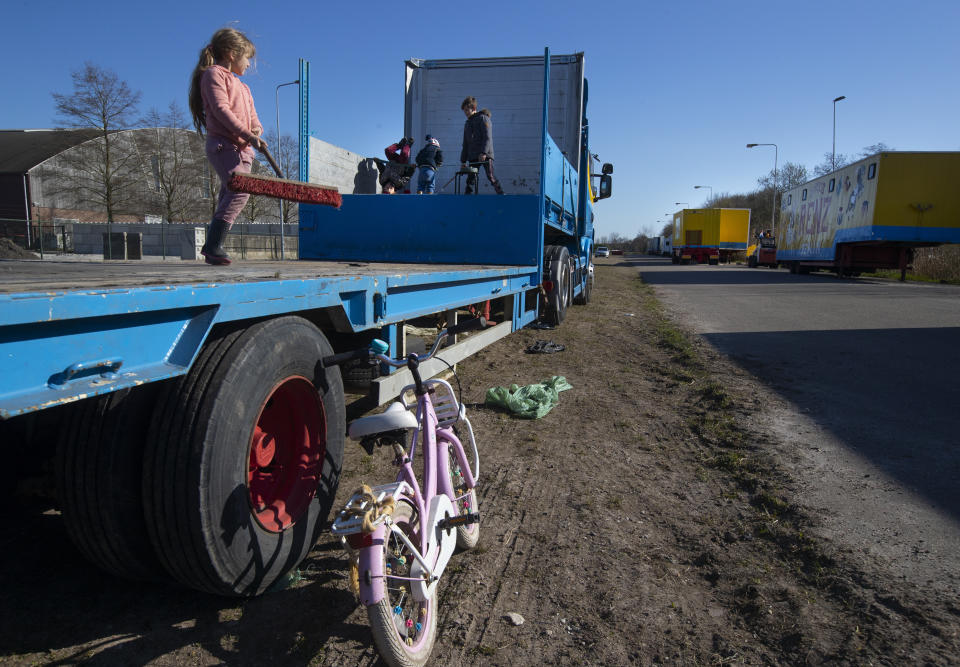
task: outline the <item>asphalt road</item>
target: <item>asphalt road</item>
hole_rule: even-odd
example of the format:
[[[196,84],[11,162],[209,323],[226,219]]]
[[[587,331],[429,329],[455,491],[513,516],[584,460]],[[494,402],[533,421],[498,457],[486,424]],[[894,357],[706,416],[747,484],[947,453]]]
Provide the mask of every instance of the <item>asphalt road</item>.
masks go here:
[[[786,271],[738,266],[674,266],[666,258],[611,258],[634,264],[675,316],[771,389],[770,425],[782,439],[783,453],[801,475],[803,503],[819,510],[825,534],[843,544],[886,561],[897,576],[956,592],[960,591],[960,287],[869,279],[838,279],[832,274],[791,275]]]

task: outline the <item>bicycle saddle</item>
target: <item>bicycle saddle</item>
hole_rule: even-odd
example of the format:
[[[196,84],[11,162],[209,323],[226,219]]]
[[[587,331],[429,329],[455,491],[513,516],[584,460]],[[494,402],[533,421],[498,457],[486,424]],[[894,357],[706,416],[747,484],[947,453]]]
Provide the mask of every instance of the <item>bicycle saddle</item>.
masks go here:
[[[369,435],[395,430],[416,428],[418,425],[416,415],[399,403],[394,401],[383,413],[360,418],[352,422],[349,427],[348,433],[351,438],[357,440]]]

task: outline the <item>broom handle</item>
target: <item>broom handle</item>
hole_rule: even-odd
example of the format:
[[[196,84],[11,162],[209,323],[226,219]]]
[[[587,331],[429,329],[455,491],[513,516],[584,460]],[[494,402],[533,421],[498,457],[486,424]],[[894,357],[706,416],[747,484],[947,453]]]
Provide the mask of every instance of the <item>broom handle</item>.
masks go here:
[[[274,158],[266,146],[262,141],[259,149],[262,154],[267,160],[270,165],[274,170],[276,174],[279,178],[283,178],[283,175],[279,167]]]

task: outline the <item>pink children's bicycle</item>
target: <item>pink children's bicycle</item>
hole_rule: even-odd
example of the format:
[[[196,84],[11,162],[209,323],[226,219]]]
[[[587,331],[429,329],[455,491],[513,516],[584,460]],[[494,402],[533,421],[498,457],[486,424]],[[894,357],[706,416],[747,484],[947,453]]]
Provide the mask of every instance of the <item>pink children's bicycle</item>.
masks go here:
[[[326,366],[362,357],[396,367],[407,367],[415,383],[404,388],[398,400],[382,413],[357,419],[350,424],[349,433],[371,456],[375,447],[389,446],[395,454],[394,464],[401,468],[395,483],[362,488],[353,495],[337,517],[331,529],[351,555],[351,578],[354,589],[367,611],[375,643],[383,660],[393,667],[423,666],[431,654],[437,631],[437,585],[456,547],[472,549],[479,539],[478,501],[475,489],[479,474],[479,456],[473,432],[464,407],[456,398],[451,384],[439,379],[421,380],[419,364],[434,357],[448,335],[485,327],[485,320],[479,318],[442,330],[430,351],[424,355],[410,354],[405,360],[386,357],[387,344],[376,339],[370,348],[332,356],[323,361]],[[423,461],[423,475],[419,480],[413,466],[419,444]],[[458,435],[458,426],[467,434],[469,455]]]

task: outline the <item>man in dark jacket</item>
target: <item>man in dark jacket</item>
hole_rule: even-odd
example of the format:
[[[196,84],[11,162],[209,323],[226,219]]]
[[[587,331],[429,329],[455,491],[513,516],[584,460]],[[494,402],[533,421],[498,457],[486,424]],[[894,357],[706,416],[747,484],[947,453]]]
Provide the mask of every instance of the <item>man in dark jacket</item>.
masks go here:
[[[460,160],[463,167],[472,162],[471,166],[483,166],[487,177],[497,194],[504,194],[499,181],[495,178],[493,163],[494,155],[493,150],[492,125],[490,113],[488,109],[477,110],[477,100],[469,95],[462,103],[461,108],[467,118],[464,128],[463,146],[461,151]],[[466,194],[471,194],[478,186],[476,174],[470,174],[467,179]]]

